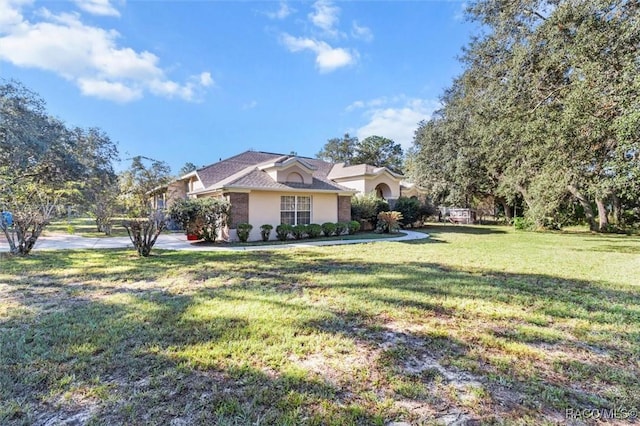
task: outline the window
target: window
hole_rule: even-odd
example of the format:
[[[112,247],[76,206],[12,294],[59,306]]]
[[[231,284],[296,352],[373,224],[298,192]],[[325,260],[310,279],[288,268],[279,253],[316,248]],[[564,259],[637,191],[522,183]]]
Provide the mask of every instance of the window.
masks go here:
[[[281,196],[281,223],[293,225],[304,224],[311,224],[311,196]]]

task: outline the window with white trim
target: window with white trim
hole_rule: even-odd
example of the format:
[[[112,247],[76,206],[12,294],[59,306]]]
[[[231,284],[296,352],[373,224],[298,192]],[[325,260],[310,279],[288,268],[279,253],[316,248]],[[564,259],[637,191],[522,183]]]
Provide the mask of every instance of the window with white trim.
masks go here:
[[[311,196],[281,196],[281,223],[293,225],[306,224],[311,224]]]

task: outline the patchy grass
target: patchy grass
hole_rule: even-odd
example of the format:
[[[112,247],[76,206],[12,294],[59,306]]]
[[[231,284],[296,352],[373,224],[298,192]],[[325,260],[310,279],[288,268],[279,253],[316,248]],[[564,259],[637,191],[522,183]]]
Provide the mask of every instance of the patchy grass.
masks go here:
[[[97,226],[94,219],[85,217],[75,217],[70,219],[64,218],[53,220],[45,229],[45,234],[58,233],[76,234],[85,237],[99,238],[108,237],[105,233],[97,231]],[[114,219],[112,229],[111,237],[120,237],[128,235],[125,228],[120,224],[124,219],[120,218],[118,219]]]
[[[432,240],[325,247],[264,252],[162,252],[143,260],[127,250],[36,252],[28,258],[0,259],[0,424],[291,424],[383,424],[396,420],[416,424],[465,422],[538,424],[564,422],[565,409],[640,409],[640,238],[605,235],[515,232],[504,227],[428,227]]]
[[[217,245],[235,247],[274,245],[285,245],[295,243],[302,243],[300,244],[324,241],[359,240],[373,240],[402,237],[407,234],[403,232],[389,233],[361,232],[350,235],[346,234],[338,236],[325,237],[323,236],[311,239],[309,238],[304,238],[299,240],[293,239],[288,239],[285,241],[276,240],[262,241],[253,241],[244,243],[238,242],[229,243],[220,241],[214,243],[208,242],[200,242],[195,244],[202,245]]]

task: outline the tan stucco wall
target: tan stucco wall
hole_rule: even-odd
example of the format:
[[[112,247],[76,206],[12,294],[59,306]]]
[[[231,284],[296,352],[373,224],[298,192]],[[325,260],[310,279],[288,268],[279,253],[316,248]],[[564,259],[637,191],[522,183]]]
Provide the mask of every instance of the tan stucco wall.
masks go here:
[[[191,177],[189,180],[189,184],[188,184],[190,191],[194,191],[204,189],[204,187],[202,183],[199,179],[195,177]]]
[[[365,182],[365,180],[361,178],[357,178],[359,179],[349,180],[336,180],[339,184],[348,188],[356,190],[359,193],[366,193]]]
[[[313,195],[312,204],[312,214],[311,223],[321,224],[327,222],[338,222],[338,196],[335,194],[317,194]]]
[[[367,194],[375,191],[376,186],[383,182],[390,187],[391,194],[388,198],[394,199],[400,197],[400,181],[392,178],[386,174],[382,174],[374,177],[360,177],[356,179],[338,179],[335,181],[344,186],[355,190],[362,194]]]
[[[381,174],[372,179],[366,179],[364,192],[367,193],[374,191],[377,185],[384,183],[389,186],[391,192],[391,196],[386,198],[398,198],[400,195],[400,184],[398,180],[394,180],[389,176],[385,174]]]
[[[271,238],[275,240],[275,227],[280,224],[280,196],[285,195],[312,196],[312,212],[311,223],[337,222],[337,208],[338,198],[337,194],[327,194],[291,193],[263,191],[252,191],[249,195],[249,222],[253,227],[250,236],[250,240],[260,240],[260,226],[264,224],[271,224],[274,228],[271,233]]]

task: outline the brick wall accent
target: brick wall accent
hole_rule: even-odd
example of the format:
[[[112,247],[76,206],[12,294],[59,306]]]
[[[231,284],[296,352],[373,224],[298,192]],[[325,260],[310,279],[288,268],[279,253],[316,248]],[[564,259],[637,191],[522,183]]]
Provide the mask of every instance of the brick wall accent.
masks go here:
[[[249,193],[227,193],[228,199],[231,204],[231,220],[229,226],[230,229],[235,229],[237,224],[242,223],[249,223]]]
[[[338,196],[338,222],[347,222],[351,221],[351,196]]]

